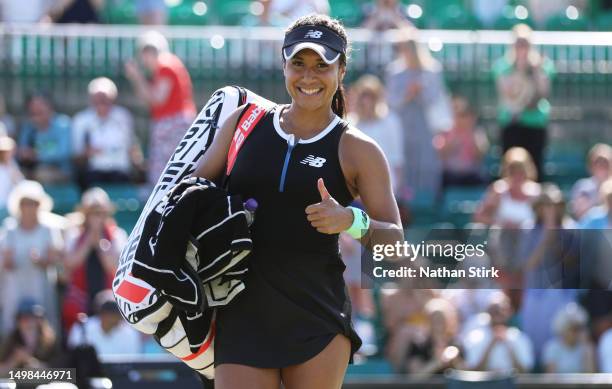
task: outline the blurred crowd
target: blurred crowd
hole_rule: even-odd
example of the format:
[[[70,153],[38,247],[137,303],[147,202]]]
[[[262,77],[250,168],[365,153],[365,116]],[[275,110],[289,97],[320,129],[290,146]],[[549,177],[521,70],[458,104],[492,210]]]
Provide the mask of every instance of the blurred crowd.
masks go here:
[[[352,27],[361,26],[377,31],[406,27],[412,24],[422,25],[424,12],[434,19],[427,23],[429,28],[447,28],[455,25],[447,23],[446,18],[469,19],[468,27],[481,29],[506,28],[509,21],[522,20],[537,28],[563,27],[563,20],[576,21],[583,21],[585,15],[608,11],[612,6],[608,0],[559,0],[555,1],[537,0],[514,1],[508,0],[462,0],[445,2],[416,0],[412,1],[390,0],[336,0],[337,4],[328,0],[249,0],[233,2],[227,7],[222,0],[187,0],[183,1],[143,0],[128,1],[124,0],[24,0],[26,4],[5,1],[0,8],[0,20],[9,23],[112,23],[116,21],[108,15],[117,12],[130,14],[122,16],[128,21],[148,25],[161,25],[169,23],[215,23],[250,26],[285,26],[300,16],[309,13],[325,13],[337,17],[344,16],[346,24]],[[204,17],[215,11],[228,14],[216,18]],[[558,18],[562,19],[561,23],[554,24]]]
[[[394,0],[373,2],[362,25],[373,30],[400,29],[402,38],[396,46],[396,60],[389,64],[383,77],[367,73],[348,87],[349,121],[378,143],[386,155],[392,174],[392,184],[406,226],[410,226],[410,202],[421,192],[438,199],[449,187],[487,188],[473,216],[473,227],[487,229],[493,251],[489,261],[502,268],[502,278],[485,289],[468,286],[455,290],[412,289],[397,285],[379,290],[361,289],[360,245],[341,235],[341,248],[348,268],[345,273],[355,312],[355,325],[364,342],[360,357],[385,356],[398,373],[438,374],[448,367],[484,370],[573,373],[602,371],[612,373],[612,298],[604,271],[597,288],[578,290],[571,241],[577,230],[609,230],[612,226],[612,148],[606,143],[594,144],[584,161],[590,176],[577,181],[569,192],[544,181],[543,152],[547,146],[550,109],[548,98],[555,73],[554,64],[531,46],[531,28],[520,24],[513,29],[514,41],[493,68],[498,96],[498,137],[492,140],[481,126],[479,112],[466,97],[451,94],[444,82],[442,66],[419,41],[418,32]],[[92,79],[88,86],[89,105],[72,117],[59,113],[49,92],[33,91],[24,102],[25,118],[13,118],[0,97],[0,208],[7,212],[0,231],[0,372],[16,367],[66,364],[64,350],[77,350],[79,345],[90,344],[101,354],[160,352],[153,341],[130,329],[121,317],[109,290],[127,234],[113,219],[114,205],[106,192],[97,185],[108,183],[155,183],[176,146],[196,114],[189,73],[161,33],[150,30],[138,40],[136,60],[125,63],[124,73],[137,97],[150,111],[146,148],[135,136],[131,112],[115,103],[120,93],[114,81],[106,77]],[[64,0],[47,4],[44,0],[30,0],[13,7],[13,2],[2,2],[2,19],[17,22],[98,22],[103,0]],[[287,21],[311,12],[329,13],[328,1],[261,0],[264,10],[260,24],[286,25]],[[81,190],[81,200],[72,214],[53,215],[53,203],[44,186],[75,182]],[[136,6],[142,24],[163,24],[167,19],[164,1],[138,0]],[[500,145],[503,154],[498,177],[491,177],[484,161],[492,143]],[[494,19],[491,2],[503,6],[507,1],[472,1],[484,21]],[[535,288],[561,263],[563,272],[548,289]],[[533,1],[532,11],[543,10],[552,3]],[[571,248],[559,253],[558,246]]]

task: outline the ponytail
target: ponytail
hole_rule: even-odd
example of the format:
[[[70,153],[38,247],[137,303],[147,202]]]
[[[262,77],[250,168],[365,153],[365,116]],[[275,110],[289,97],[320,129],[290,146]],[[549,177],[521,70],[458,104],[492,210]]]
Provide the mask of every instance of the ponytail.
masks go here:
[[[346,104],[345,93],[343,85],[340,83],[338,88],[333,97],[332,104],[332,109],[335,114],[341,118],[345,117],[347,109],[346,108]]]

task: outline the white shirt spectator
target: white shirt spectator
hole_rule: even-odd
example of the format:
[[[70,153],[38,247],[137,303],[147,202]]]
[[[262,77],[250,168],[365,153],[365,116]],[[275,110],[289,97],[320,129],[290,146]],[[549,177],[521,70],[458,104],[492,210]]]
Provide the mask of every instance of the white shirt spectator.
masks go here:
[[[598,350],[599,367],[601,373],[612,373],[612,329],[608,329],[601,337],[599,341]]]
[[[75,155],[83,153],[87,145],[100,151],[89,159],[89,169],[96,171],[119,171],[128,173],[131,167],[130,150],[134,143],[133,120],[131,114],[124,107],[113,106],[107,117],[103,119],[98,116],[93,108],[88,108],[76,114],[73,121],[73,151]]]
[[[10,193],[17,183],[23,180],[24,178],[17,165],[14,161],[10,161],[8,164],[4,164],[0,163],[0,209],[5,209],[6,207],[8,198]]]
[[[507,328],[505,344],[499,342],[493,346],[489,358],[484,367],[487,371],[509,371],[513,369],[512,359],[509,353],[509,348],[513,350],[518,361],[526,371],[532,370],[534,363],[534,356],[531,342],[526,335],[518,329],[513,327]],[[468,334],[464,342],[464,349],[466,353],[466,364],[469,370],[475,368],[479,363],[492,339],[493,335],[490,325],[486,327],[475,329]]]
[[[50,3],[49,0],[5,0],[0,2],[1,21],[8,23],[35,23],[40,21],[46,14],[49,8]]]
[[[389,112],[388,114],[376,120],[370,121],[359,121],[354,125],[374,140],[380,146],[386,157],[391,168],[391,179],[394,190],[398,191],[397,184],[398,180],[395,176],[395,172],[397,167],[401,168],[404,164],[403,139],[402,127],[399,118],[396,114]]]
[[[543,353],[543,362],[547,365],[552,363],[555,367],[555,373],[586,373],[584,366],[584,362],[588,357],[588,348],[583,344],[578,344],[574,347],[569,347],[558,339],[552,339],[545,345]]]
[[[85,322],[84,327],[86,338],[86,342],[84,342],[83,335],[83,329],[78,323],[72,326],[68,340],[68,345],[72,347],[85,343],[93,345],[99,355],[120,354],[138,354],[143,350],[139,333],[133,329],[126,323],[122,321],[115,327],[110,332],[106,333],[102,330],[100,319],[94,316],[90,318]]]
[[[270,9],[271,14],[281,16],[292,21],[300,17],[314,13],[325,14],[329,14],[330,10],[329,2],[326,0],[271,0]]]

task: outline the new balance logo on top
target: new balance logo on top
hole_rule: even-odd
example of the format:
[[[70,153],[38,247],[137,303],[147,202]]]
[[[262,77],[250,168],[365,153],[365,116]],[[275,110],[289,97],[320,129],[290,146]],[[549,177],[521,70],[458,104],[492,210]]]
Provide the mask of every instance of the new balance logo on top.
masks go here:
[[[316,167],[319,168],[323,166],[323,165],[326,161],[326,159],[321,157],[314,157],[313,155],[309,155],[299,163],[308,165],[312,167]]]
[[[310,30],[305,34],[304,38],[309,38],[318,39],[322,37],[322,31],[314,30]]]

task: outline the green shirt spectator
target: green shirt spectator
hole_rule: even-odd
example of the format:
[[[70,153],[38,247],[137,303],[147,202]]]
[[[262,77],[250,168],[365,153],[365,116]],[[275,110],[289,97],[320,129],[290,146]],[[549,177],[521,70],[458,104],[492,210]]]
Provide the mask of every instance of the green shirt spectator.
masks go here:
[[[550,82],[555,74],[555,70],[553,62],[547,58],[542,58],[540,67],[533,70],[533,74],[525,73],[527,74],[519,75],[514,65],[511,61],[508,54],[496,61],[493,67],[493,73],[497,83],[503,78],[517,82],[509,92],[509,101],[500,97],[497,116],[498,122],[501,126],[505,126],[515,120],[524,125],[530,127],[543,128],[548,124],[550,113],[550,104],[546,97],[537,93],[536,85],[531,83],[530,79],[534,77],[546,77]],[[516,109],[521,103],[526,105],[522,111],[517,112]]]
[[[528,151],[536,165],[538,181],[543,178],[543,154],[547,141],[547,129],[550,113],[550,104],[547,99],[550,92],[551,80],[554,74],[554,67],[551,61],[543,56],[532,46],[531,39],[532,31],[530,27],[524,24],[518,24],[513,29],[514,42],[509,48],[505,56],[499,59],[494,65],[493,72],[495,78],[498,96],[498,121],[501,128],[501,144],[503,153],[514,147],[521,147]]]

